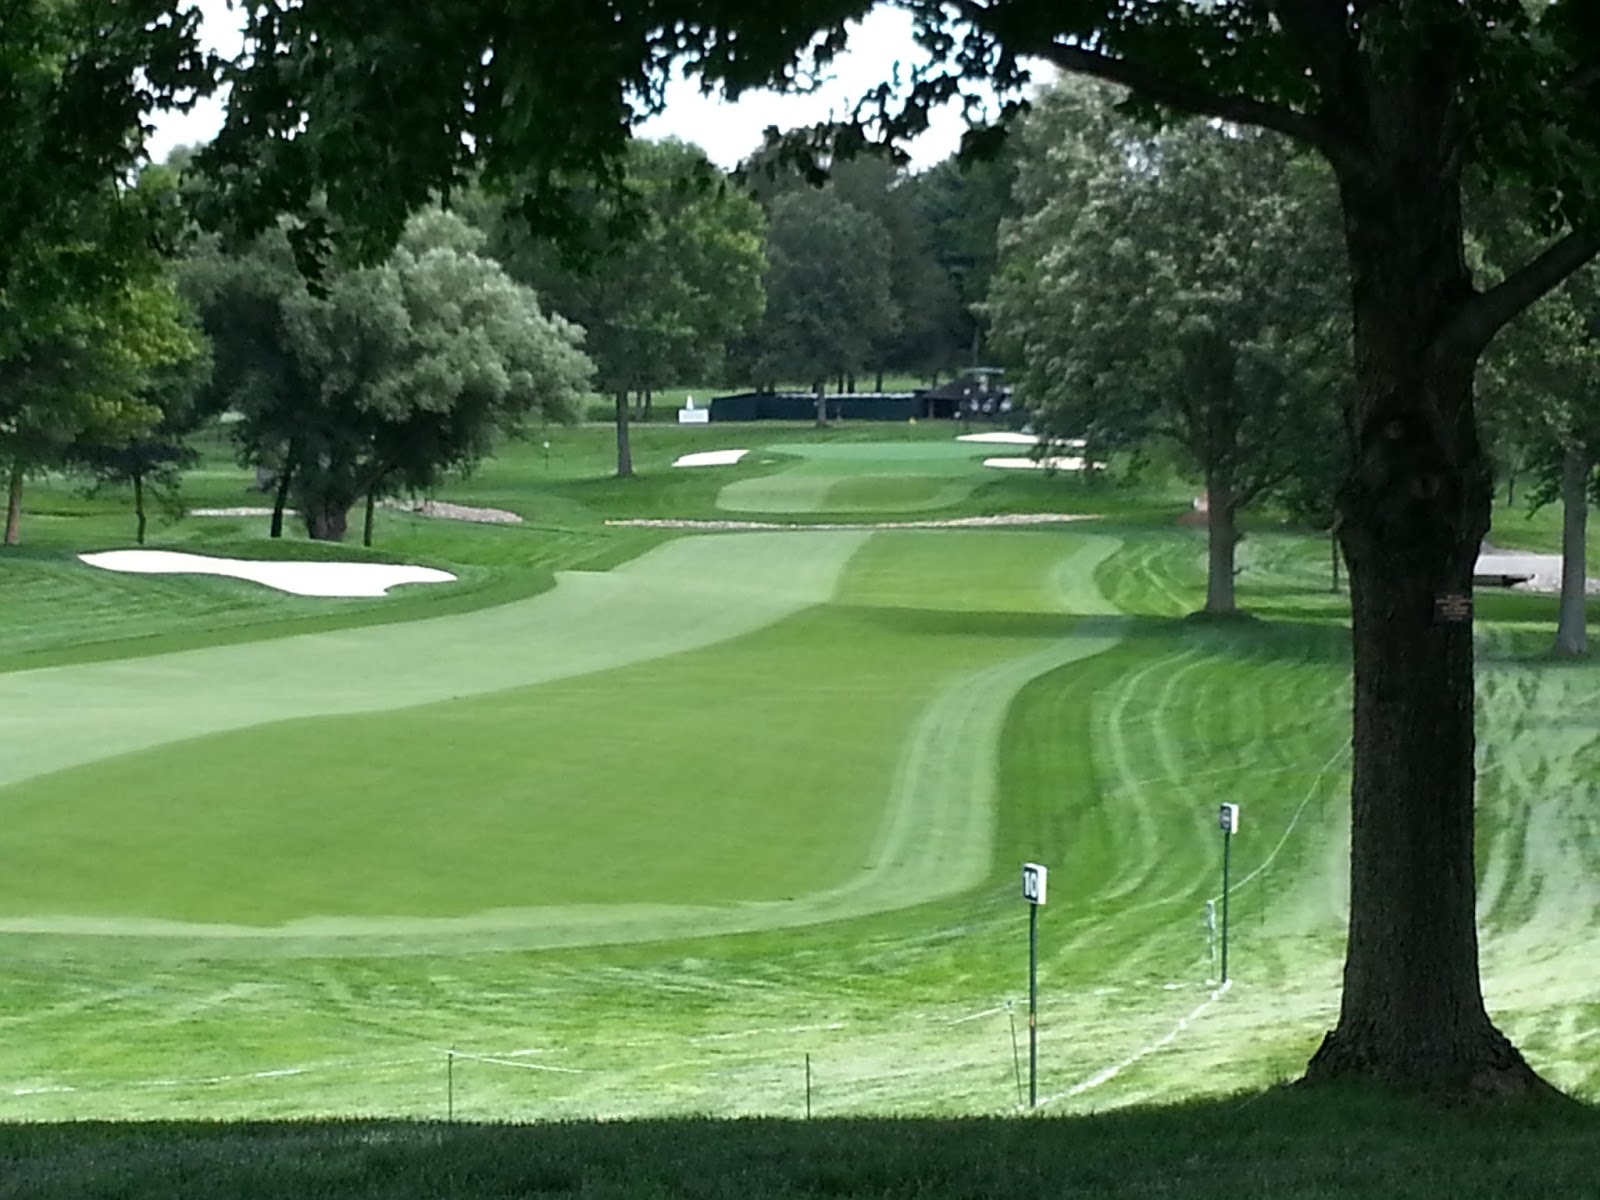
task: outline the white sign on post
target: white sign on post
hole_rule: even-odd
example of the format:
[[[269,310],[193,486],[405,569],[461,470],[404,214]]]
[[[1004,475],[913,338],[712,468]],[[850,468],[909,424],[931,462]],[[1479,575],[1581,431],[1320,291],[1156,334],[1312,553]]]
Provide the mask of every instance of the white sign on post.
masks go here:
[[[1043,865],[1028,863],[1023,865],[1023,898],[1034,905],[1042,905],[1046,903],[1048,869]]]
[[[1239,806],[1237,804],[1225,803],[1220,806],[1219,815],[1219,826],[1222,831],[1229,834],[1233,834],[1239,832],[1240,822]]]

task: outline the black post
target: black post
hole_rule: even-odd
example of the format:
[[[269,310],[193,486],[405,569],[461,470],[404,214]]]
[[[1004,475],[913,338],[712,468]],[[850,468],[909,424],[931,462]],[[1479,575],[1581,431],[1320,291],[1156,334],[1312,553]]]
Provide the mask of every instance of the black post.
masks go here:
[[[1224,837],[1221,950],[1221,983],[1226,984],[1228,980],[1229,898],[1232,830],[1224,830]]]
[[[1029,1108],[1037,1107],[1038,1034],[1037,1021],[1037,970],[1038,948],[1038,904],[1030,904],[1029,942],[1030,946],[1029,981]]]

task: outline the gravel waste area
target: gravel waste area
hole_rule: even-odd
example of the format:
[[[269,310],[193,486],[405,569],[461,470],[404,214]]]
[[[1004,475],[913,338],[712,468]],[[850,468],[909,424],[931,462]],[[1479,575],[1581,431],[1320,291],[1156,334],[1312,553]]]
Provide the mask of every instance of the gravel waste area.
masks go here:
[[[520,515],[506,510],[468,506],[436,501],[414,502],[391,500],[381,503],[382,508],[397,511],[404,511],[428,517],[492,524],[519,524],[524,520]],[[273,509],[266,507],[205,508],[190,510],[189,517],[244,517],[271,516]],[[296,515],[293,509],[285,510],[286,517]]]

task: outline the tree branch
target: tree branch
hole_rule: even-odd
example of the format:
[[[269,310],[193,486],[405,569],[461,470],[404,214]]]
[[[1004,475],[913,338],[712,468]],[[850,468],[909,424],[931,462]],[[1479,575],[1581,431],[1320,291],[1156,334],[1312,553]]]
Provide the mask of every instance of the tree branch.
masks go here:
[[[1355,44],[1350,30],[1347,4],[1342,0],[1277,0],[1271,8],[1284,32],[1297,44],[1327,102],[1336,103],[1346,100],[1354,82],[1354,64]]]
[[[1441,333],[1434,346],[1434,354],[1447,354],[1458,351],[1480,352],[1505,324],[1556,287],[1570,275],[1600,254],[1600,234],[1573,232],[1554,242],[1535,258],[1488,290],[1474,296]]]
[[[1333,131],[1324,121],[1287,107],[1260,101],[1244,95],[1221,95],[1183,83],[1132,63],[1079,47],[1052,41],[1043,47],[1030,47],[1024,52],[1036,54],[1064,70],[1116,83],[1159,103],[1197,115],[1211,116],[1232,122],[1277,131],[1331,155],[1336,151]]]

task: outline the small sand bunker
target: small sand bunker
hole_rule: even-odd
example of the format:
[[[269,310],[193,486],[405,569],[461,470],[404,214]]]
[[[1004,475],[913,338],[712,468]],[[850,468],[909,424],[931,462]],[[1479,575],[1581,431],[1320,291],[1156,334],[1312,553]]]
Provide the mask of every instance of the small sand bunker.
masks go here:
[[[296,595],[318,597],[376,597],[385,595],[390,587],[410,583],[441,583],[454,581],[456,577],[448,572],[419,566],[372,563],[258,561],[212,557],[179,552],[151,550],[124,550],[79,555],[80,560],[91,566],[120,572],[150,574],[201,574],[225,576],[250,581]]]
[[[992,431],[982,433],[958,435],[956,440],[960,442],[1033,446],[1041,444],[1045,439],[1039,435],[1010,431]],[[1087,445],[1083,438],[1058,439],[1054,444],[1069,449],[1082,449]]]
[[[1546,593],[1558,593],[1562,590],[1563,562],[1560,554],[1540,554],[1493,550],[1485,548],[1476,561],[1474,573],[1475,583],[1486,585],[1503,582],[1516,590]],[[1586,580],[1585,592],[1589,595],[1600,594],[1600,580],[1591,577]]]
[[[746,449],[732,449],[699,452],[683,455],[674,461],[673,467],[693,467],[734,465],[750,452]]]
[[[1041,459],[1035,459],[1028,457],[1000,457],[986,458],[982,464],[987,467],[1005,469],[1045,469],[1061,471],[1082,471],[1085,464],[1083,458],[1070,456],[1053,456]]]

